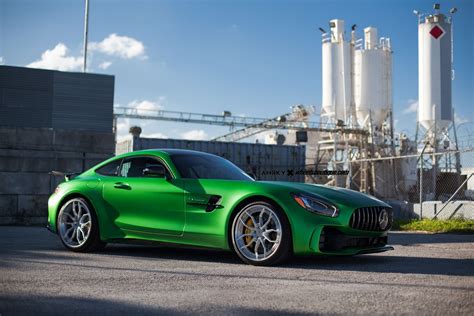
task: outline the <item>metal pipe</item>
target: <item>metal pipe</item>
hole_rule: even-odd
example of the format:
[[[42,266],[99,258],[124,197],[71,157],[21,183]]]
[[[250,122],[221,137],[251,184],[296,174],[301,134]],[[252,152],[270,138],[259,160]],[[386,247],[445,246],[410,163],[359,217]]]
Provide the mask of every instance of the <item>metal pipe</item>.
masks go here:
[[[432,188],[434,199],[437,199],[436,190],[437,192],[437,185],[438,167],[438,163],[436,154],[438,150],[438,129],[437,122],[438,118],[437,113],[437,106],[433,104],[433,115],[434,121],[433,142],[432,146],[433,150],[432,157]]]
[[[84,46],[83,51],[84,49],[83,64],[83,72],[85,73],[87,69],[87,54],[88,34],[88,29],[89,9],[89,0],[85,0],[85,11],[84,30]]]
[[[428,142],[426,142],[424,147],[423,148],[421,153],[420,154],[420,173],[419,188],[419,192],[420,210],[420,219],[424,218],[423,217],[423,174],[423,155],[428,144]]]

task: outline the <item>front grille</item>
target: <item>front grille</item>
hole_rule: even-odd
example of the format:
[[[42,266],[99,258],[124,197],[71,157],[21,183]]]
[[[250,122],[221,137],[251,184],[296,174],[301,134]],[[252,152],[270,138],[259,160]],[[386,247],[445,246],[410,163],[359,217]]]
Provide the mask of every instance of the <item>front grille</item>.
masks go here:
[[[386,207],[364,207],[355,210],[351,217],[350,222],[350,227],[356,229],[360,230],[373,231],[385,231],[390,229],[393,221],[393,217],[392,210]],[[383,229],[381,228],[380,223],[380,215],[383,209],[387,212],[388,220],[387,226]]]
[[[373,248],[382,247],[387,244],[387,238],[386,233],[381,236],[376,237],[360,236],[353,236],[343,233],[336,228],[330,227],[325,227],[322,231],[320,237],[319,243],[319,247],[321,251],[339,251],[348,248]]]

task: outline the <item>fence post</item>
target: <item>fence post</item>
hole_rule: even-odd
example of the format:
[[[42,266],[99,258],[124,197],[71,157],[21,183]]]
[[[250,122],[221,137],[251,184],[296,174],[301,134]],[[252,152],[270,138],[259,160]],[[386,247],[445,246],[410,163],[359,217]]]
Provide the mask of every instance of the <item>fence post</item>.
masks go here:
[[[423,217],[423,161],[423,155],[427,146],[430,143],[426,142],[423,148],[419,158],[420,160],[420,166],[419,185],[419,192],[420,212],[420,219],[424,218]]]
[[[419,178],[420,176],[419,183],[419,193],[420,211],[420,219],[424,218],[423,217],[423,177],[423,156],[422,158],[423,153],[422,151],[420,158],[421,158],[420,165],[420,173]]]

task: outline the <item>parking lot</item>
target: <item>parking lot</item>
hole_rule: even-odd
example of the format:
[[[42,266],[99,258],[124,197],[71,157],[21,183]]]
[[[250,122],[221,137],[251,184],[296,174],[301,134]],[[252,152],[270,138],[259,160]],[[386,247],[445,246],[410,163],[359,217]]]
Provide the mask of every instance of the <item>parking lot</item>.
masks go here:
[[[392,252],[354,257],[325,258],[317,257],[296,258],[281,267],[254,267],[243,264],[230,252],[150,246],[109,245],[103,253],[87,254],[73,253],[65,250],[56,236],[39,227],[0,227],[0,315],[51,313],[81,314],[94,312],[128,314],[134,312],[154,314],[193,314],[197,313],[228,314],[274,313],[291,314],[474,314],[474,235],[437,235],[418,233],[390,233],[390,243],[396,248]]]

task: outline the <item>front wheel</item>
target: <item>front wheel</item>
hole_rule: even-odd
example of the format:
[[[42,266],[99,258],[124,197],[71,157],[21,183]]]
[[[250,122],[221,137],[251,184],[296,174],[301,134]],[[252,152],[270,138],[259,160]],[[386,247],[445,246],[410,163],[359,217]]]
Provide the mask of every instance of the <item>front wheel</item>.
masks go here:
[[[65,203],[61,208],[58,217],[58,233],[63,244],[70,250],[78,252],[85,252],[98,250],[105,247],[105,243],[100,240],[98,222],[95,212],[87,201],[82,198],[72,198]]]
[[[292,253],[290,224],[284,213],[278,207],[263,201],[249,203],[239,211],[234,218],[232,228],[232,235],[231,235],[233,247],[237,255],[245,262],[254,265],[272,265],[280,263],[289,257]]]

